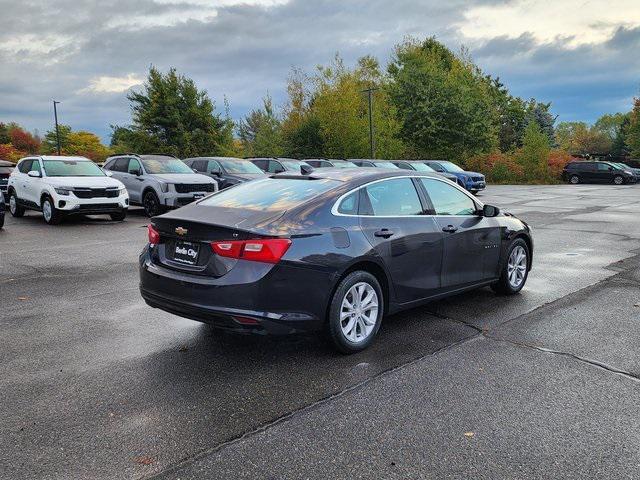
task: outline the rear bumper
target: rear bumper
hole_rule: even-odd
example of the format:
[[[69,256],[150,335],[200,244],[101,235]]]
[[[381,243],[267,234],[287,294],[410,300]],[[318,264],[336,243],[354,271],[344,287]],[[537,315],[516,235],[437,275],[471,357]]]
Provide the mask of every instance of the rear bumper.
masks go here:
[[[279,265],[266,267],[261,271],[249,262],[238,263],[234,268],[233,275],[229,274],[219,278],[205,277],[173,270],[151,261],[148,248],[140,255],[140,293],[148,305],[182,317],[210,324],[218,328],[244,333],[265,334],[286,334],[316,331],[323,327],[331,283],[331,274],[312,269]],[[227,283],[234,279],[247,278],[248,282]]]

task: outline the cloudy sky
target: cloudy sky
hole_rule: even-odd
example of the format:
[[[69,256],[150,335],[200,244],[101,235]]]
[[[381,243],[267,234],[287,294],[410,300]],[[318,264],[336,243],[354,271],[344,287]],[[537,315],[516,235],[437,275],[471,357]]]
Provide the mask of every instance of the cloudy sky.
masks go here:
[[[52,124],[51,99],[60,100],[60,120],[76,129],[89,129],[108,139],[110,124],[128,124],[131,118],[125,91],[138,88],[151,64],[165,70],[171,66],[196,80],[221,107],[224,94],[230,100],[232,117],[238,118],[258,104],[266,91],[279,103],[284,100],[286,76],[293,66],[311,71],[318,64],[327,64],[338,51],[349,65],[363,54],[373,54],[385,65],[395,44],[408,35],[422,37],[434,35],[455,50],[465,44],[475,61],[488,73],[501,77],[515,95],[551,102],[559,120],[594,120],[603,113],[629,110],[632,97],[640,92],[640,0],[213,0],[0,0],[0,121],[17,121],[30,130],[46,131]]]

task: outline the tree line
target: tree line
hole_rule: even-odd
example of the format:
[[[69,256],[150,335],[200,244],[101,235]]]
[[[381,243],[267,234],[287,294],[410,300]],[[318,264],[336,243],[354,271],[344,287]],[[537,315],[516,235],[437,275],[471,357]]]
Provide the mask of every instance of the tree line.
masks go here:
[[[60,127],[63,153],[82,154],[98,161],[110,154],[119,152],[164,153],[182,157],[202,155],[240,156],[282,156],[300,158],[366,158],[370,156],[368,90],[374,91],[371,114],[376,157],[392,159],[447,159],[485,173],[491,181],[520,182],[553,181],[572,156],[596,155],[607,158],[640,157],[640,99],[635,99],[630,112],[604,115],[592,125],[582,122],[557,122],[550,103],[513,96],[500,79],[482,72],[464,48],[455,53],[433,37],[422,40],[410,38],[397,45],[388,64],[384,69],[374,57],[364,56],[351,68],[338,55],[327,65],[317,67],[312,73],[293,68],[287,79],[287,97],[284,105],[276,106],[267,93],[260,105],[237,122],[231,120],[227,100],[221,113],[207,93],[198,88],[194,81],[172,69],[164,73],[151,66],[144,88],[127,94],[132,113],[131,125],[112,125],[111,145],[105,146],[90,132],[74,132],[67,125]],[[49,131],[42,140],[13,124],[0,125],[0,157],[15,158],[19,153],[38,151],[55,152],[55,131]]]

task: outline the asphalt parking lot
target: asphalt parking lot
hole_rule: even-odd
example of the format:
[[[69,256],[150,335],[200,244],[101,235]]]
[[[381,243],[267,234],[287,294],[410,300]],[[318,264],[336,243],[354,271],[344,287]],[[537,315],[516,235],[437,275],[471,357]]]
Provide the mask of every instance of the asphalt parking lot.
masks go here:
[[[487,288],[387,318],[373,347],[357,355],[341,356],[314,337],[269,338],[220,335],[204,325],[147,307],[138,294],[137,256],[146,240],[146,217],[133,210],[124,223],[82,218],[51,228],[33,211],[20,220],[8,217],[0,241],[0,478],[243,478],[252,479],[321,478],[638,478],[640,474],[640,220],[640,186],[560,185],[556,186],[490,186],[481,198],[521,217],[532,226],[535,242],[534,267],[524,291],[514,297],[499,297]]]

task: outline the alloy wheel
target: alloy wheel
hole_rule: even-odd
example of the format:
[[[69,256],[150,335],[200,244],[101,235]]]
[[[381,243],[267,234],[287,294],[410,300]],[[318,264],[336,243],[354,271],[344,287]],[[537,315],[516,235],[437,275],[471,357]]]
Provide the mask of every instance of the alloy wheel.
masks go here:
[[[579,177],[575,175],[572,175],[570,179],[570,183],[574,184],[578,184],[579,182]]]
[[[158,204],[153,194],[147,194],[144,198],[144,205],[145,213],[150,217],[157,215]]]
[[[624,181],[622,177],[620,176],[616,176],[614,179],[614,183],[617,185],[621,185],[623,182]]]
[[[52,207],[49,200],[45,200],[43,203],[42,210],[45,221],[49,223],[52,217]]]
[[[351,287],[344,296],[341,306],[340,313],[340,324],[342,332],[346,339],[354,343],[360,343],[366,340],[371,334],[375,328],[378,316],[379,301],[378,296],[374,288],[369,284],[365,282],[359,282]]]
[[[523,246],[517,245],[512,251],[509,257],[507,267],[507,273],[509,282],[512,288],[516,289],[519,288],[524,281],[527,267],[527,254]]]

